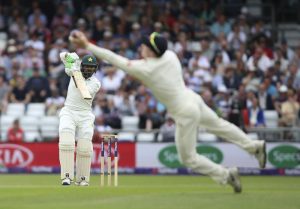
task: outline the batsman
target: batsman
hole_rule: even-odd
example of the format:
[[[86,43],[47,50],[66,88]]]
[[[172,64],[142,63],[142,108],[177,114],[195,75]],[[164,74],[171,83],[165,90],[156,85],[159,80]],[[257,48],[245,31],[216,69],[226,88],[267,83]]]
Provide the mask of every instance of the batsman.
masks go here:
[[[77,140],[76,153],[76,177],[75,184],[81,186],[89,186],[91,161],[93,149],[92,140],[94,129],[94,123],[95,117],[91,110],[92,102],[101,85],[97,78],[93,76],[96,71],[98,66],[96,58],[91,55],[86,55],[80,60],[79,56],[75,53],[68,53],[64,52],[59,55],[64,65],[66,74],[71,77],[68,88],[66,100],[62,109],[59,115],[60,120],[59,129],[59,157],[61,168],[61,177],[62,185],[70,185],[74,180],[74,164],[75,142]],[[85,98],[83,92],[84,88],[86,90],[85,94],[89,94],[90,98]]]

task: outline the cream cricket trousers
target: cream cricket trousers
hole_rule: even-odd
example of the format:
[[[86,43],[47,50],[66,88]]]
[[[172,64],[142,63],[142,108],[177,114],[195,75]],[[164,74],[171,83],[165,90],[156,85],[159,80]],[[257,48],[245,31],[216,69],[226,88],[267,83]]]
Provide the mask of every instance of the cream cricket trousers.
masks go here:
[[[94,123],[95,117],[92,112],[87,110],[81,111],[73,110],[67,107],[63,107],[59,115],[60,119],[59,129],[59,133],[66,132],[72,133],[77,139],[93,140],[92,139],[94,131]]]
[[[59,134],[59,154],[61,169],[61,180],[68,176],[72,181],[74,178],[74,162],[75,142],[75,138],[78,139],[76,150],[76,181],[79,182],[82,180],[89,182],[91,161],[92,153],[93,151],[92,138],[94,130],[94,121],[95,117],[91,111],[78,111],[72,110],[68,107],[64,107],[61,111],[59,117],[60,117]]]
[[[244,132],[234,125],[223,119],[218,117],[215,112],[206,105],[200,96],[192,92],[189,92],[182,104],[181,110],[174,114],[171,113],[175,120],[176,124],[176,130],[175,141],[180,160],[185,166],[190,168],[195,172],[210,176],[214,180],[219,183],[224,184],[226,183],[229,174],[227,169],[222,166],[215,163],[206,157],[201,155],[196,152],[198,129],[200,127],[205,128],[207,132],[214,134],[224,139],[237,145],[252,154],[256,151],[257,143],[259,141],[250,139]]]

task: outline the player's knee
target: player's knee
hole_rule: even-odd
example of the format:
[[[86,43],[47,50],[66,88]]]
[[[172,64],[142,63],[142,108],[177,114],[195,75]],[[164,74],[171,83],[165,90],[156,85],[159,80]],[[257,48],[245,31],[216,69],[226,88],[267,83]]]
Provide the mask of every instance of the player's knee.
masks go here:
[[[93,152],[93,146],[91,141],[90,140],[82,139],[83,140],[78,140],[76,151],[78,155],[82,156],[91,157]]]
[[[69,132],[60,132],[59,137],[59,149],[62,150],[75,150],[75,138],[73,134]]]

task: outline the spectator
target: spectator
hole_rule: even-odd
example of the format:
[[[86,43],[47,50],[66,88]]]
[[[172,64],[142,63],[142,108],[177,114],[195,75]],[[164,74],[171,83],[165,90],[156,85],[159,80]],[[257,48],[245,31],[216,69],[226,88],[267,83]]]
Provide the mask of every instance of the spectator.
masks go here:
[[[39,39],[39,35],[40,35],[38,31],[37,30],[33,30],[35,31],[32,31],[30,35],[30,39],[26,41],[24,45],[26,46],[24,47],[31,47],[37,51],[39,57],[41,57],[43,52],[45,49],[45,43]]]
[[[240,30],[240,26],[238,24],[234,24],[233,29],[228,35],[227,38],[228,43],[230,47],[230,49],[234,50],[238,50],[242,44],[244,44],[246,42],[247,38],[246,34],[242,31]]]
[[[232,101],[231,104],[231,108],[229,112],[228,119],[228,121],[236,125],[237,127],[244,128],[244,121],[243,123],[242,118],[243,118],[241,112],[240,101],[239,101],[237,96],[235,96]]]
[[[17,119],[15,120],[14,121],[12,127],[8,129],[7,136],[8,142],[13,143],[15,143],[22,142],[24,138],[24,132],[22,128],[20,127],[19,120]]]
[[[52,20],[51,25],[51,26],[53,29],[59,26],[64,26],[71,27],[72,23],[72,19],[71,17],[66,10],[66,5],[62,3],[57,6],[57,11]]]
[[[299,69],[300,67],[300,46],[298,46],[295,51],[294,55],[291,61],[292,64],[296,64]]]
[[[60,59],[59,55],[61,52],[65,52],[67,51],[66,47],[66,43],[61,39],[57,39],[53,45],[53,46],[49,52],[48,56],[49,70],[48,70],[51,77],[57,78],[62,71],[64,71],[64,67]]]
[[[280,48],[282,51],[284,59],[289,60],[287,61],[291,62],[294,56],[294,51],[288,46],[287,41],[286,39],[282,39],[281,42]]]
[[[277,112],[279,116],[280,119],[282,117],[281,110],[282,105],[286,100],[287,102],[287,94],[288,90],[287,86],[283,85],[282,84],[279,88],[279,94],[277,98],[275,99],[274,104],[275,109]]]
[[[253,98],[252,96],[251,102],[252,104],[250,108],[244,110],[243,113],[244,122],[245,126],[249,128],[256,127],[264,127],[265,125],[265,121],[263,109],[260,108],[259,105],[257,98],[254,96]]]
[[[220,85],[218,88],[218,93],[215,95],[214,100],[215,103],[220,110],[221,112],[221,117],[227,119],[230,111],[230,106],[231,104],[230,99],[230,95],[228,90],[224,85]]]
[[[50,116],[53,115],[58,115],[59,112],[64,105],[65,98],[59,95],[57,89],[53,89],[51,92],[51,97],[49,97],[47,98],[45,103],[46,105],[46,115]]]
[[[137,114],[137,111],[135,105],[134,100],[127,92],[123,92],[123,94],[122,99],[118,106],[116,106],[119,111],[119,114],[122,116],[132,116]]]
[[[273,100],[272,95],[268,93],[266,89],[266,85],[265,83],[261,83],[259,86],[258,95],[258,101],[259,105],[258,106],[262,108],[264,110],[274,110],[274,104]]]
[[[163,26],[161,22],[155,22],[153,26],[154,30],[153,28],[153,31],[159,33],[163,33]]]
[[[174,142],[175,138],[175,132],[176,126],[174,120],[169,116],[167,116],[165,121],[161,127],[160,128],[160,133],[162,136],[162,142]]]
[[[31,46],[29,46],[25,49],[24,58],[24,62],[23,60],[24,66],[24,70],[23,75],[24,75],[26,79],[30,78],[33,74],[34,69],[38,69],[38,70],[41,75],[45,75],[44,67],[45,67],[43,58],[41,56],[37,50]]]
[[[111,133],[113,129],[109,126],[110,125],[105,124],[105,120],[103,116],[98,116],[100,117],[97,117],[95,122],[96,124],[95,128],[98,134],[102,135],[105,134]]]
[[[11,37],[14,37],[18,42],[23,43],[29,38],[27,31],[28,31],[28,27],[23,18],[19,15],[14,20],[9,26],[9,29],[8,29],[11,35]]]
[[[271,60],[265,55],[262,48],[260,47],[256,47],[255,52],[252,56],[248,59],[247,64],[248,69],[252,69],[259,70],[263,71],[265,73],[273,64]]]
[[[33,71],[33,76],[28,80],[26,84],[26,88],[28,92],[31,96],[31,101],[29,102],[36,102],[38,103],[45,102],[47,97],[50,95],[50,89],[48,81],[46,78],[41,76],[38,68],[34,68]]]
[[[287,89],[287,100],[282,103],[281,103],[279,111],[280,116],[281,116],[279,120],[279,126],[290,127],[294,126],[296,125],[299,109],[299,104],[297,101],[297,97],[294,92],[294,91],[289,89],[288,91]]]
[[[252,26],[251,30],[251,34],[253,37],[257,37],[264,36],[270,38],[271,36],[271,35],[270,31],[266,29],[266,28],[263,21],[261,20],[257,20],[253,26]]]
[[[43,24],[44,25],[48,24],[47,23],[47,18],[45,14],[43,14],[38,4],[38,1],[34,1],[32,7],[33,5],[33,10],[31,14],[29,15],[28,20],[28,25],[34,25],[35,21],[35,19],[39,19]]]
[[[247,91],[257,91],[258,89],[258,87],[261,81],[261,78],[259,76],[259,72],[256,71],[256,68],[248,68],[247,74],[245,76],[242,81],[242,82],[245,86]]]
[[[195,32],[194,38],[197,40],[202,40],[210,37],[211,34],[210,31],[209,27],[206,25],[205,20],[206,19],[200,18],[198,22],[197,23],[196,25],[195,23],[195,30],[194,34]]]
[[[117,76],[116,72],[116,68],[113,66],[107,66],[105,69],[105,71],[106,75],[104,77],[102,81],[102,87],[106,92],[108,94],[115,94],[117,90],[118,89],[119,89],[121,85],[121,81],[120,77]]]
[[[202,8],[200,17],[205,20],[206,23],[210,23],[214,20],[215,16],[215,13],[211,7],[210,2],[211,1],[201,1],[200,3]]]
[[[289,61],[284,57],[283,52],[281,48],[276,48],[275,55],[274,53],[274,58],[275,64],[278,63],[279,63],[280,66],[279,67],[281,72],[286,72],[288,67]]]
[[[6,110],[8,102],[8,98],[9,88],[5,81],[4,77],[2,76],[0,76],[0,113],[2,112],[6,112]]]
[[[105,30],[103,19],[100,19],[100,18],[96,20],[93,30],[92,36],[92,40],[97,43],[103,39]]]
[[[204,101],[211,109],[215,111],[216,114],[221,117],[222,116],[222,112],[218,106],[216,104],[213,99],[213,98],[212,94],[210,90],[207,89],[205,90],[201,93],[201,95]]]
[[[193,76],[202,77],[202,78],[206,76],[205,75],[209,74],[210,64],[208,58],[202,55],[202,50],[200,42],[194,42],[191,47],[193,53],[193,57],[190,59],[188,67],[189,67],[189,70],[193,72]]]
[[[26,86],[26,82],[23,76],[18,76],[16,80],[16,86],[14,87],[13,88],[10,94],[10,102],[16,103],[20,103],[27,104],[31,101],[31,94],[27,91]]]
[[[114,106],[113,102],[104,97],[100,97],[97,101],[97,103],[95,106],[93,111],[96,117],[96,118],[100,116],[100,117],[104,117],[104,121],[105,125],[107,125],[115,129],[120,129],[121,127],[121,121],[119,117],[119,115],[115,107]]]
[[[223,77],[224,84],[228,89],[237,90],[240,85],[242,78],[236,71],[235,69],[231,67],[227,67],[225,70]]]
[[[226,18],[224,14],[219,14],[217,17],[217,19],[212,25],[210,29],[212,34],[216,37],[218,37],[222,34],[224,34],[226,36],[228,35],[231,29],[230,23],[226,22]]]

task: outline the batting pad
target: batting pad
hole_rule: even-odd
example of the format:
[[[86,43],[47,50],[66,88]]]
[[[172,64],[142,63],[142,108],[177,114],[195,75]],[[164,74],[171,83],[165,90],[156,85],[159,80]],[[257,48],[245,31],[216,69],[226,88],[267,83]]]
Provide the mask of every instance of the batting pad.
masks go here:
[[[79,139],[77,144],[76,153],[76,181],[79,182],[82,180],[81,177],[85,177],[85,179],[88,183],[89,182],[90,174],[91,161],[93,150],[93,146],[91,140]]]
[[[75,143],[75,139],[73,134],[72,133],[64,132],[62,133],[60,133],[59,146],[59,157],[61,168],[61,179],[63,179],[65,178],[65,174],[68,173],[69,175],[69,177],[72,181],[74,178],[74,159]]]

